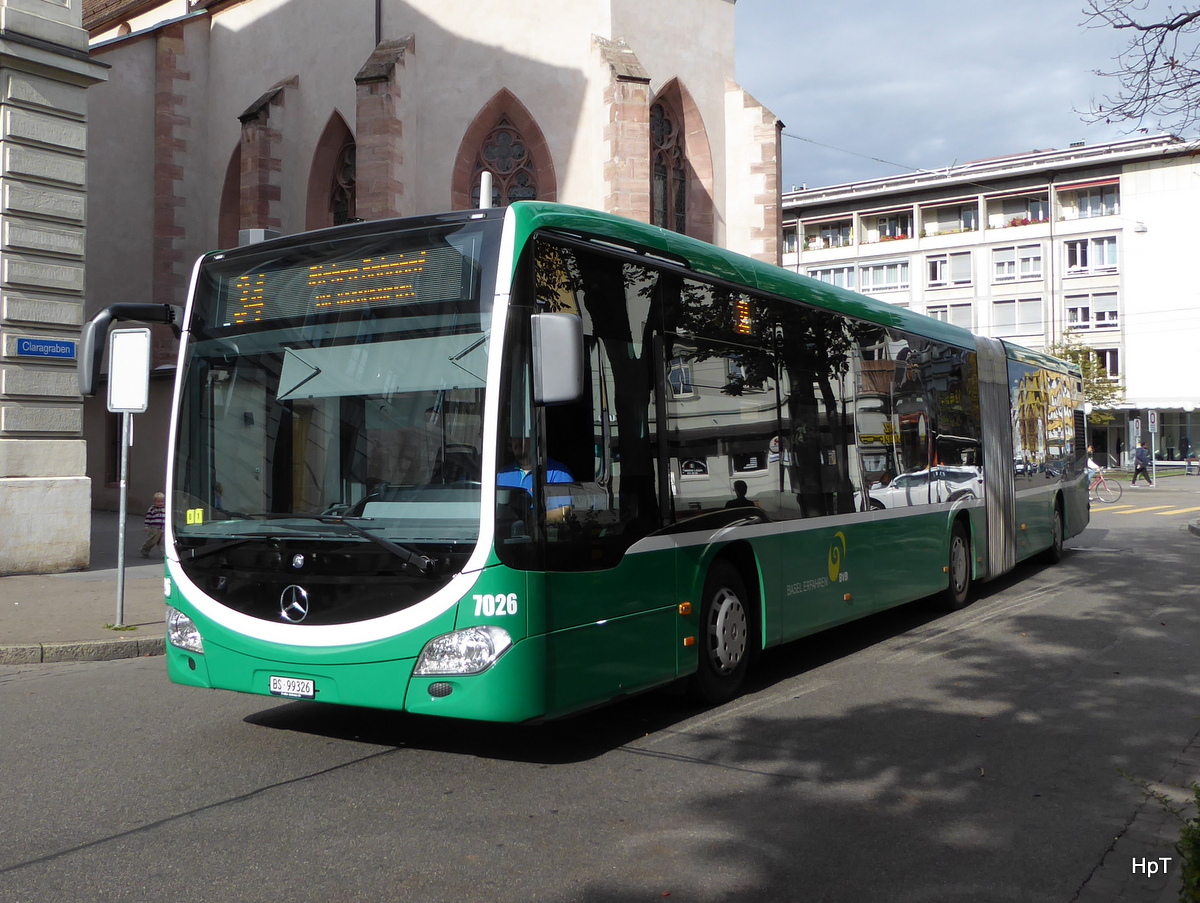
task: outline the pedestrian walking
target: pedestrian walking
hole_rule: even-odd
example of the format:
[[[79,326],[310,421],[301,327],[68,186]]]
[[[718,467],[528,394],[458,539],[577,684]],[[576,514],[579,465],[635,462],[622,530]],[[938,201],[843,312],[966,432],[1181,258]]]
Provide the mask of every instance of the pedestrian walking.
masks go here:
[[[1138,475],[1144,475],[1148,485],[1153,486],[1153,481],[1150,477],[1148,468],[1150,463],[1150,455],[1145,442],[1143,440],[1139,445],[1135,452],[1135,467],[1131,485],[1137,485]]]
[[[156,492],[153,497],[153,501],[145,516],[144,523],[144,530],[149,535],[141,547],[141,556],[147,559],[155,546],[161,547],[165,521],[165,495],[161,492]]]

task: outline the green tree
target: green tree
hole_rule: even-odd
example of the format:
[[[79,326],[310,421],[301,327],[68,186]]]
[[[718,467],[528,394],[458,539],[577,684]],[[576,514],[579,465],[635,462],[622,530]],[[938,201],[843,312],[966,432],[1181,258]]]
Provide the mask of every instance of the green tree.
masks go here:
[[[1124,388],[1118,379],[1111,377],[1096,350],[1085,344],[1076,332],[1067,330],[1061,340],[1046,349],[1049,354],[1072,363],[1079,367],[1082,374],[1084,400],[1092,404],[1092,412],[1088,420],[1094,425],[1103,425],[1116,421],[1111,409],[1124,399]]]

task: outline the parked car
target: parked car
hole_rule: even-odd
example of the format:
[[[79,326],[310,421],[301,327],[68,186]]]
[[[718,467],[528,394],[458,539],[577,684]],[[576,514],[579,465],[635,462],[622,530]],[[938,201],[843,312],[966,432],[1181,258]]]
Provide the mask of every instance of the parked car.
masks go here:
[[[897,475],[886,485],[877,485],[870,488],[869,493],[872,508],[888,508],[957,501],[963,499],[983,498],[983,479],[980,468],[967,467],[935,466],[934,468]]]

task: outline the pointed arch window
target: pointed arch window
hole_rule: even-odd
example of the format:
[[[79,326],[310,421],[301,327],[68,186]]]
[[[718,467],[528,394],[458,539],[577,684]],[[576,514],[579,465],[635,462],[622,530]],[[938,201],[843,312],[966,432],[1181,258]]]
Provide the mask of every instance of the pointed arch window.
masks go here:
[[[477,153],[473,173],[471,198],[473,207],[479,207],[479,177],[484,170],[491,172],[493,177],[492,194],[492,207],[504,206],[520,200],[535,200],[538,196],[538,182],[536,164],[524,138],[505,116],[500,121],[483,140]]]
[[[356,221],[356,145],[352,142],[343,146],[337,157],[331,182],[329,208],[334,226]]]
[[[685,231],[687,210],[687,180],[686,157],[682,131],[679,126],[682,120],[665,101],[656,101],[650,111],[651,161],[651,223],[681,233]]]

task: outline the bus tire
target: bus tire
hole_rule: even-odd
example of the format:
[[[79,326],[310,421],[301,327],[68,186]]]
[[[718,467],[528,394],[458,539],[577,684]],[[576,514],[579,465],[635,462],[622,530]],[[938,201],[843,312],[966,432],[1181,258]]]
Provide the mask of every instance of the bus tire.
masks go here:
[[[692,693],[705,702],[716,704],[725,702],[737,695],[749,663],[751,617],[747,606],[750,598],[739,570],[727,560],[717,560],[711,567],[706,578],[700,612],[699,663],[691,683]]]
[[[971,586],[971,550],[969,537],[966,529],[961,521],[956,521],[953,525],[950,538],[948,560],[948,585],[943,598],[944,607],[948,610],[957,610],[966,606],[969,597]]]
[[[1064,520],[1061,500],[1056,500],[1052,521],[1052,535],[1051,544],[1042,554],[1042,560],[1049,564],[1056,564],[1063,558],[1064,550],[1063,546],[1064,540]]]

